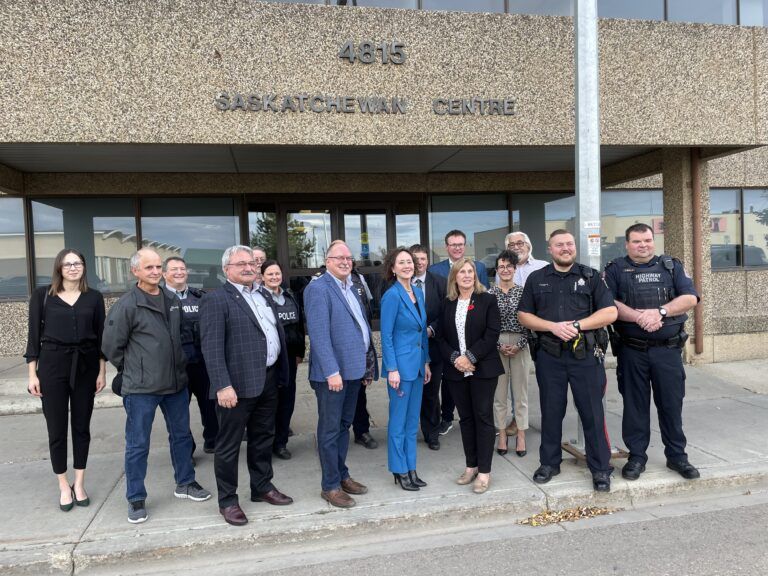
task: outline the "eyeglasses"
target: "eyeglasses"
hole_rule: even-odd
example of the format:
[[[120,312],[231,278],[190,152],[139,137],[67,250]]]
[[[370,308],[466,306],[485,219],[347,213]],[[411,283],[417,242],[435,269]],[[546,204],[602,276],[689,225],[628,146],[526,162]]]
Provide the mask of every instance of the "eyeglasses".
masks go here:
[[[519,241],[515,242],[511,242],[507,243],[507,246],[511,248],[514,247],[519,248],[523,248],[527,244],[523,241]]]
[[[240,261],[235,263],[231,263],[231,262],[226,265],[231,266],[238,268],[253,267],[255,267],[259,264],[255,261]]]
[[[446,245],[450,248],[460,248],[465,246],[465,243],[451,243]]]
[[[83,263],[79,261],[77,262],[66,262],[62,263],[62,269],[72,269],[76,270],[81,268],[83,267]]]
[[[353,257],[341,256],[327,256],[328,259],[332,259],[337,261],[338,263],[347,262],[353,262],[354,258]]]
[[[266,258],[257,256],[255,256],[254,259],[257,263],[263,263],[265,260],[266,262]]]
[[[515,270],[515,266],[509,265],[499,265],[497,268],[497,270],[501,271],[510,270]]]

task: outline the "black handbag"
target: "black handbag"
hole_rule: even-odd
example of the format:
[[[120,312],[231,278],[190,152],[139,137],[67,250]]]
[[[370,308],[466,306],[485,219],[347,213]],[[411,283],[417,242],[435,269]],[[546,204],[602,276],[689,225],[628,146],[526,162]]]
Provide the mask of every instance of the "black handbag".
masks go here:
[[[111,383],[111,386],[113,393],[119,396],[122,396],[121,392],[122,390],[123,377],[122,366],[118,371],[118,372],[113,379]]]

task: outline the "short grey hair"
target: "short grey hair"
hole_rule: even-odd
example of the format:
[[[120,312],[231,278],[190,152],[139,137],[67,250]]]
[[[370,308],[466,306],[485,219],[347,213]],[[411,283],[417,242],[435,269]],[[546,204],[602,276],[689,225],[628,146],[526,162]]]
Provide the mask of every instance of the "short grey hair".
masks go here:
[[[160,256],[158,252],[153,248],[149,247],[145,247],[140,249],[133,253],[130,259],[130,269],[135,270],[139,268],[141,259],[143,253],[150,252]]]
[[[250,246],[240,245],[234,245],[227,248],[224,252],[222,256],[222,271],[228,265],[232,255],[238,252],[242,251],[248,253],[253,259],[253,251]]]
[[[505,240],[505,247],[509,243],[511,236],[519,235],[523,237],[523,240],[529,249],[529,258],[533,258],[532,248],[532,244],[528,235],[521,231],[513,231],[506,235]]]
[[[340,239],[336,239],[331,242],[325,252],[325,257],[327,258],[331,250],[335,247],[339,245],[347,246],[345,247],[349,248],[349,247],[345,241]]]

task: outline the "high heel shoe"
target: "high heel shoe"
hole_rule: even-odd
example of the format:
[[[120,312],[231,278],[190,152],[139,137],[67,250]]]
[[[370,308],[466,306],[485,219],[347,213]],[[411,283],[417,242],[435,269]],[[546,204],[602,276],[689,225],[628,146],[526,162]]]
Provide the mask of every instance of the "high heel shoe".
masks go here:
[[[506,455],[508,452],[508,448],[502,448],[498,447],[497,446],[496,451],[499,455]],[[499,430],[497,433],[497,437],[498,435],[500,440],[501,438],[501,432],[504,432],[504,430]],[[504,438],[508,443],[508,437],[505,432]]]
[[[515,451],[517,456],[522,458],[523,457],[527,454],[527,450],[523,449],[524,450],[518,450],[517,448],[518,442],[518,438],[520,437],[516,437],[516,449]]]
[[[74,507],[75,501],[75,497],[74,490],[71,490],[72,501],[66,504],[62,504],[61,501],[59,505],[61,511],[66,512],[70,511]]]
[[[77,498],[74,487],[72,484],[71,488],[73,496],[74,503],[78,506],[82,507],[86,507],[90,505],[90,500],[88,496],[87,496],[82,500],[77,499]]]
[[[394,481],[395,484],[399,484],[402,489],[408,491],[417,491],[421,488],[415,484],[411,480],[408,474],[403,474],[393,473]]]
[[[408,476],[412,484],[416,485],[418,487],[423,487],[427,486],[427,483],[421,479],[419,477],[415,469],[408,472]]]

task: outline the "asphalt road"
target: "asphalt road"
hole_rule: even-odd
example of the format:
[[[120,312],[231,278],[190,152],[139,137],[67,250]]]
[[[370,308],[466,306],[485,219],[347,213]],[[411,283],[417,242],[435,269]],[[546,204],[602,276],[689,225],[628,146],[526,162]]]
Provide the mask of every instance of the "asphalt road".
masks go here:
[[[487,521],[471,525],[419,528],[407,531],[390,531],[356,540],[301,542],[274,550],[259,549],[258,543],[234,557],[231,553],[221,557],[189,558],[172,564],[135,566],[129,570],[133,574],[189,574],[191,570],[211,576],[256,574],[274,576],[373,576],[518,575],[541,575],[596,576],[607,575],[658,576],[763,575],[768,574],[768,492],[721,499],[677,503],[636,510],[620,511],[612,515],[536,528],[516,524],[516,519]],[[126,573],[127,565],[115,573]]]

